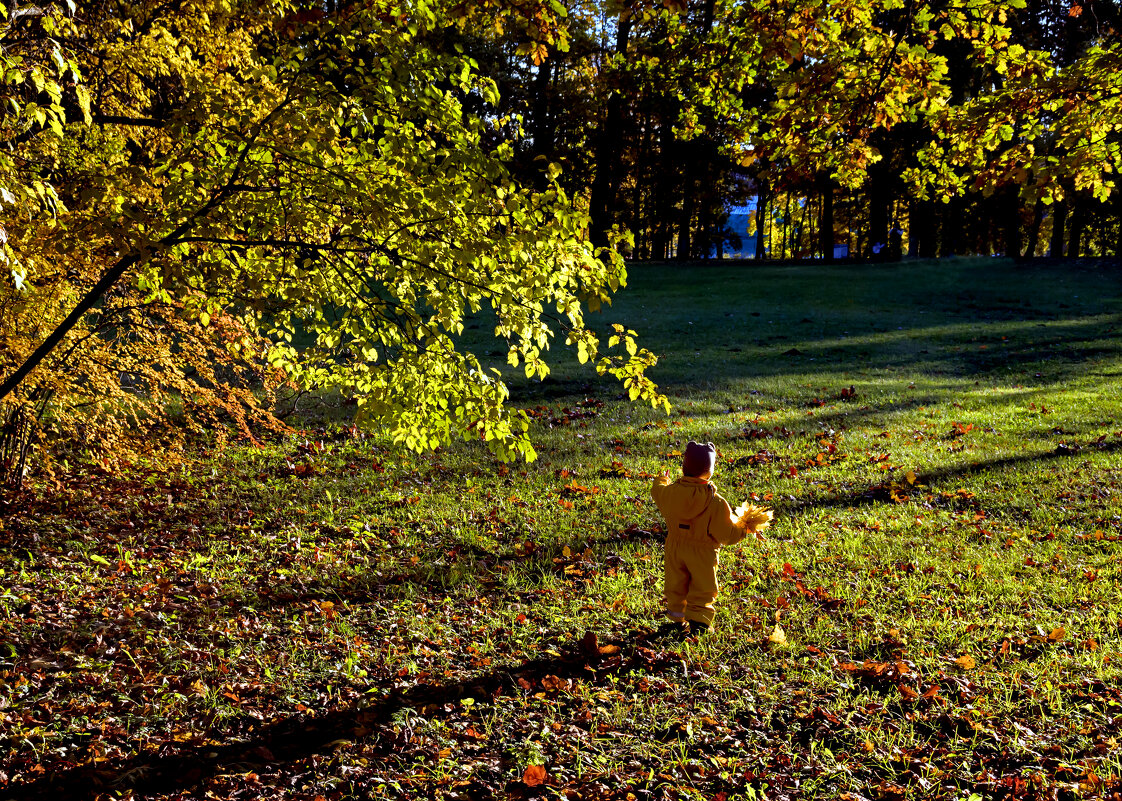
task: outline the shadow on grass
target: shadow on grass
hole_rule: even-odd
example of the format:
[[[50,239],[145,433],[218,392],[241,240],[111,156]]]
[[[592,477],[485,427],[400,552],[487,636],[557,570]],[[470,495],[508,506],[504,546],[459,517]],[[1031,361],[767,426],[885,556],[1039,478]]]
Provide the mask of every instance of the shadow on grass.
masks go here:
[[[588,631],[577,645],[566,648],[557,656],[543,657],[446,684],[419,684],[403,692],[394,692],[372,703],[319,714],[297,715],[263,723],[242,740],[192,746],[174,746],[174,753],[149,754],[55,772],[35,781],[7,787],[6,801],[31,801],[35,799],[93,799],[106,793],[144,795],[187,792],[211,778],[225,774],[279,768],[334,749],[342,742],[364,741],[375,745],[375,757],[391,756],[409,738],[394,730],[394,716],[407,709],[425,710],[428,716],[439,715],[442,707],[470,698],[491,700],[504,696],[527,696],[533,693],[559,694],[561,683],[572,678],[601,683],[606,677],[637,671],[656,673],[681,666],[682,654],[664,647],[681,641],[666,630],[639,629],[618,640],[602,643],[594,632]]]
[[[303,580],[291,586],[277,586],[268,580],[258,581],[257,597],[244,599],[247,606],[255,607],[297,606],[329,599],[358,604],[395,597],[409,587],[448,591],[468,583],[479,586],[482,594],[493,593],[504,582],[500,570],[517,566],[521,574],[531,579],[522,586],[525,591],[532,592],[535,586],[534,577],[551,571],[579,582],[592,578],[599,567],[595,560],[612,567],[615,560],[623,564],[623,559],[614,554],[599,552],[604,547],[629,543],[661,542],[666,534],[663,530],[631,527],[567,543],[533,544],[531,548],[493,552],[468,543],[456,543],[457,554],[442,564],[419,562],[407,569],[386,571],[376,575],[367,575],[357,580],[349,576],[340,581]],[[585,568],[574,580],[565,570],[572,567]],[[586,547],[595,553],[587,559],[582,555]]]
[[[974,474],[995,471],[1051,461],[1068,461],[1080,458],[1083,453],[1112,453],[1122,450],[1122,440],[1086,446],[1063,443],[1051,451],[1005,457],[954,466],[950,466],[916,474],[916,484],[932,487],[936,484]],[[817,508],[857,507],[879,504],[893,505],[889,481],[872,484],[862,489],[826,497],[795,499],[782,506],[782,511],[787,514]]]
[[[791,406],[788,419],[778,418],[785,425],[775,426],[775,417],[767,423],[756,424],[751,420],[738,422],[738,426],[746,431],[758,430],[764,433],[756,435],[762,440],[769,438],[777,427],[790,427],[792,435],[807,434],[831,427],[835,424],[848,424],[858,420],[906,412],[935,405],[946,400],[931,393],[902,400],[875,405],[864,403],[860,395],[855,399],[841,399],[827,395],[819,400],[823,403],[838,406],[825,412],[819,411],[819,404],[806,404],[802,408]],[[699,409],[677,408],[674,414],[674,419],[699,420],[713,418],[725,413],[717,409]],[[728,414],[746,415],[757,411],[761,415],[771,412],[746,406],[728,410]],[[814,416],[805,416],[804,411],[815,411]]]
[[[728,358],[720,366],[720,377],[734,379],[778,377],[793,370],[842,372],[854,369],[907,367],[918,373],[980,379],[993,375],[1046,367],[1048,380],[1060,381],[1082,373],[1086,365],[1105,358],[1117,358],[1122,351],[1122,344],[1112,339],[1122,320],[1116,315],[1099,315],[1055,321],[1028,319],[1016,321],[978,320],[968,325],[959,323],[931,326],[913,326],[890,332],[874,331],[864,334],[876,338],[866,342],[861,335],[842,339],[824,333],[816,337],[794,335],[789,341],[759,347],[763,352],[750,354],[751,358]],[[672,377],[665,378],[667,385],[676,383]],[[769,352],[782,347],[783,353]]]
[[[842,385],[859,380],[853,374],[871,370],[905,370],[910,374],[978,381],[1014,381],[1042,389],[1090,374],[1110,376],[1114,373],[1100,366],[1122,359],[1122,340],[1116,339],[1116,328],[1122,328],[1121,317],[1094,315],[1090,318],[1051,323],[1037,334],[1038,320],[1025,320],[1015,327],[1006,322],[992,332],[986,332],[996,321],[979,321],[966,332],[962,324],[919,327],[890,332],[886,341],[839,340],[831,334],[800,336],[795,331],[788,342],[752,345],[754,335],[730,331],[727,342],[713,342],[699,347],[724,350],[728,342],[745,345],[735,353],[722,353],[717,364],[700,354],[693,359],[679,352],[680,343],[645,341],[644,346],[666,357],[649,375],[674,402],[701,394],[743,391],[744,382],[775,380],[794,375],[820,376],[823,382]],[[604,378],[589,382],[573,366],[558,363],[556,372],[542,383],[507,374],[513,405],[527,407],[587,395],[621,399],[620,385]]]

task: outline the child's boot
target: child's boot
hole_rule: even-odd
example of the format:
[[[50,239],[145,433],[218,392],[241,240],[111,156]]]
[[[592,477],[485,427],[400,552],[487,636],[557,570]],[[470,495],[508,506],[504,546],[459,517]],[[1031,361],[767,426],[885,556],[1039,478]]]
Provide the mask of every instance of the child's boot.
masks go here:
[[[688,623],[689,632],[690,636],[699,636],[711,632],[713,627],[709,624],[701,621],[691,620]]]
[[[686,637],[689,631],[688,622],[682,614],[668,611],[666,614],[669,619],[659,627],[657,634],[661,637],[671,636],[674,637]]]

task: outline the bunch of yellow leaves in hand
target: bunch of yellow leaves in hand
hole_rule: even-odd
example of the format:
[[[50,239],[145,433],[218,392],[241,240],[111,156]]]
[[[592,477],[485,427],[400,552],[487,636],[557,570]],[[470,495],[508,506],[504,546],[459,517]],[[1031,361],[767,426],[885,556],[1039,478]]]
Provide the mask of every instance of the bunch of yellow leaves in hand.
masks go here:
[[[736,527],[742,530],[747,534],[758,534],[770,525],[773,518],[772,510],[762,507],[745,503],[733,510],[736,518]]]

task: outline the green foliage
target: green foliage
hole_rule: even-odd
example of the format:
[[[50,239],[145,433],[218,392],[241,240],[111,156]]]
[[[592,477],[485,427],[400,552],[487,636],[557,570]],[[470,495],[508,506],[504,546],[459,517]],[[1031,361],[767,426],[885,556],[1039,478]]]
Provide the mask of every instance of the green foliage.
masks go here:
[[[508,122],[465,113],[466,102],[496,103],[495,85],[475,74],[470,58],[438,47],[449,8],[428,2],[405,8],[386,2],[324,14],[277,3],[199,3],[172,13],[161,4],[129,4],[129,14],[117,14],[110,3],[77,27],[95,104],[89,131],[73,130],[63,149],[34,142],[72,210],[29,229],[27,247],[66,254],[67,263],[83,263],[88,283],[59,279],[67,294],[45,308],[43,299],[14,295],[45,322],[60,319],[106,263],[135,264],[122,279],[135,287],[134,303],[174,305],[206,335],[220,318],[246,333],[230,342],[231,359],[279,369],[305,389],[338,390],[359,402],[361,422],[389,432],[398,446],[429,450],[456,437],[481,438],[501,456],[533,458],[525,417],[505,411],[506,386],[471,353],[456,350],[465,317],[488,307],[495,315],[494,335],[505,342],[511,360],[541,378],[549,373],[545,357],[557,330],[589,360],[598,359],[599,338],[584,325],[583,306],[599,307],[626,281],[619,256],[595,253],[586,240],[583,204],[554,183],[535,193],[520,187],[509,174],[510,144],[487,144],[492,132]],[[643,373],[654,357],[634,348],[625,355],[600,354],[597,369],[620,376],[636,398],[664,402]],[[43,381],[23,385],[21,397],[42,390]],[[82,341],[86,328],[73,330],[66,344]],[[29,336],[16,353],[28,353],[37,340]]]
[[[1029,201],[1042,200],[1046,205],[1071,193],[1083,193],[1104,202],[1116,186],[1116,177],[1122,168],[1122,80],[1119,69],[1122,64],[1122,50],[1117,41],[1091,45],[1079,59],[1067,66],[1056,65],[1043,51],[1027,51],[1015,45],[1008,49],[1016,55],[1000,63],[1003,78],[999,87],[962,106],[945,109],[936,119],[937,138],[919,157],[927,172],[912,172],[911,177],[921,186],[929,182],[943,187],[943,193],[961,192],[968,181],[988,194],[1008,184],[1020,188]]]

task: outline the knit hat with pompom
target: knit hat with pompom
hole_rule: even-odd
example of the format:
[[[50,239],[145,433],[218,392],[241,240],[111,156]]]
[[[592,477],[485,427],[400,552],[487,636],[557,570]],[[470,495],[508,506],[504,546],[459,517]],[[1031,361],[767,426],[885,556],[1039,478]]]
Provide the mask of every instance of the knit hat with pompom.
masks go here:
[[[682,465],[682,471],[685,476],[698,477],[706,474],[710,475],[714,472],[716,459],[716,448],[712,442],[703,444],[690,440],[683,454]]]

